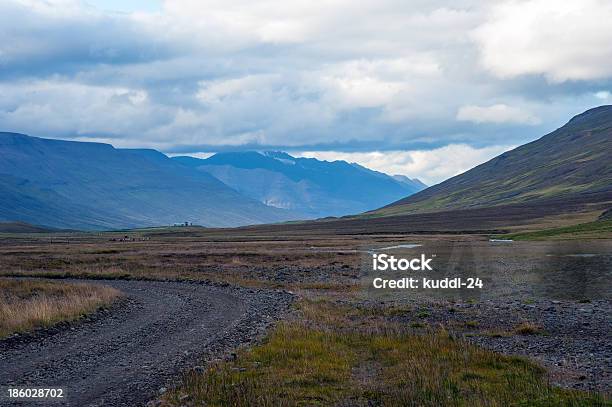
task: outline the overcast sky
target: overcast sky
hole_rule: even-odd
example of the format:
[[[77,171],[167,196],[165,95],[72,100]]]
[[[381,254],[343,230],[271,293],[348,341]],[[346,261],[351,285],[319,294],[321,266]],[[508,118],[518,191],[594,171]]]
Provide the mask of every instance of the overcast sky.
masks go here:
[[[0,129],[44,137],[108,142],[118,147],[153,147],[169,154],[192,154],[241,149],[276,149],[326,159],[347,159],[385,172],[405,174],[432,184],[465,170],[512,147],[530,141],[564,124],[572,116],[594,106],[612,103],[612,2],[605,0],[560,1],[556,0],[511,1],[415,0],[294,0],[149,0],[127,1],[115,0],[0,0]]]

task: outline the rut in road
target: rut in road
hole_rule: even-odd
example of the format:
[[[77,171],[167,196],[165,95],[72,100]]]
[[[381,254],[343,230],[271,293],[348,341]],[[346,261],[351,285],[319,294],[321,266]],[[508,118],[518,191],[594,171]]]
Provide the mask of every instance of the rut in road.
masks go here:
[[[224,288],[199,284],[167,282],[125,281],[89,282],[108,285],[122,291],[128,299],[108,315],[49,336],[14,344],[0,343],[0,386],[31,387],[62,387],[66,389],[65,406],[132,406],[142,404],[155,395],[161,387],[187,367],[197,364],[202,356],[250,341],[254,335],[262,332],[269,323],[290,301],[289,294],[257,290]]]

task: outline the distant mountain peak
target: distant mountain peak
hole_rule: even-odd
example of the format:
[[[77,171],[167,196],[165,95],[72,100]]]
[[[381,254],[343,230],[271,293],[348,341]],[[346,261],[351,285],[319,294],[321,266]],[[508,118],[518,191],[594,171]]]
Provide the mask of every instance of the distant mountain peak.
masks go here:
[[[273,158],[277,158],[294,160],[296,158],[292,156],[285,152],[279,151],[264,151],[262,154],[269,157]]]
[[[295,157],[292,156],[287,153],[279,151],[266,151],[262,153],[264,156],[269,157],[288,165],[295,165],[296,161]]]
[[[427,185],[417,178],[410,178],[404,175],[398,174],[397,174],[392,176],[392,177],[398,181],[410,184],[418,185],[419,186],[423,189],[427,188]]]

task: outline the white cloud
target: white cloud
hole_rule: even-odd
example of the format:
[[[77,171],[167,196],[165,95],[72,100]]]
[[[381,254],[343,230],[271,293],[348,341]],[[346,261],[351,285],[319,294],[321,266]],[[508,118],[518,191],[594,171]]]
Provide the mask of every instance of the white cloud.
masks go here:
[[[258,148],[382,150],[410,149],[417,145],[437,146],[462,143],[483,146],[524,142],[564,123],[570,116],[606,99],[598,90],[612,89],[611,63],[602,63],[610,47],[606,29],[600,22],[607,9],[594,0],[587,0],[587,6],[597,7],[597,15],[578,6],[559,5],[550,25],[539,1],[512,2],[469,0],[362,0],[357,8],[350,0],[315,2],[307,0],[165,0],[162,7],[122,6],[123,13],[104,12],[110,2],[96,0],[91,8],[82,0],[0,0],[0,129],[41,136],[111,141],[115,145],[159,148],[165,151],[214,151],[214,146],[237,146],[256,143]],[[512,26],[522,10],[534,11],[548,34],[544,35],[531,23],[517,31]],[[578,68],[599,79],[593,82],[556,83]],[[594,38],[567,39],[566,32],[580,38],[593,17]],[[507,41],[512,58],[504,58],[499,41]],[[538,124],[542,125],[517,131],[516,124]],[[539,76],[519,77],[524,73],[546,74],[550,82]],[[494,130],[478,123],[497,123]],[[509,105],[490,105],[502,100]],[[507,6],[510,16],[500,14]],[[483,66],[495,74],[484,73]],[[498,25],[506,31],[495,32]]]
[[[594,94],[594,96],[597,98],[602,100],[606,100],[610,98],[611,94],[609,91],[599,91]]]
[[[195,153],[184,154],[180,153],[166,154],[170,157],[185,156],[185,155],[196,158],[205,159],[206,159],[216,154],[217,153],[207,152],[193,152]]]
[[[519,108],[512,107],[504,104],[497,104],[489,106],[481,106],[469,105],[460,107],[455,118],[460,121],[468,121],[476,123],[511,123],[535,125],[540,123],[541,121],[538,117],[530,113]]]
[[[36,135],[41,126],[52,132],[70,130],[65,136],[69,137],[81,134],[104,133],[110,136],[129,132],[137,129],[142,132],[147,131],[173,115],[169,110],[150,105],[147,91],[137,88],[85,85],[55,78],[50,80],[30,81],[23,83],[0,83],[0,93],[4,96],[0,101],[0,122],[4,129],[16,129]]]
[[[227,98],[238,97],[245,94],[252,93],[256,93],[258,89],[267,88],[277,79],[272,75],[249,75],[239,78],[223,79],[208,81],[199,81],[199,89],[196,96],[202,103],[207,104],[221,103]]]
[[[494,74],[502,78],[508,78],[526,74],[543,74],[552,82],[609,78],[612,73],[612,2],[605,0],[562,1],[554,0],[510,0],[494,3],[486,19],[473,33],[473,37],[480,47],[482,65]]]
[[[397,151],[382,151],[350,153],[333,151],[319,152],[302,152],[295,155],[331,161],[336,160],[343,160],[357,163],[366,167],[392,175],[399,174],[417,178],[429,185],[433,185],[453,176],[464,172],[504,152],[514,148],[514,146],[496,146],[477,148],[462,144],[451,144],[446,146],[429,150]]]
[[[383,107],[389,109],[400,101],[398,96],[415,93],[415,87],[413,83],[416,79],[425,80],[435,78],[439,79],[441,68],[434,58],[429,55],[415,55],[411,57],[351,60],[346,62],[333,64],[316,71],[305,74],[304,79],[318,88],[327,103],[339,109]]]

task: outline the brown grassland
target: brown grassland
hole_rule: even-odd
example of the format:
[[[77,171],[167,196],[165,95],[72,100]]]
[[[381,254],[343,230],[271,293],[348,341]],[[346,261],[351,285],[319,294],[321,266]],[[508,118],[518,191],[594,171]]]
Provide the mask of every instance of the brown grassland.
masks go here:
[[[440,259],[453,263],[461,256],[475,264],[483,263],[485,268],[500,263],[496,253],[504,247],[489,247],[488,236],[448,234],[413,235],[393,234],[366,235],[348,234],[317,235],[314,231],[284,235],[278,231],[212,230],[197,228],[172,228],[134,231],[121,233],[0,236],[0,275],[21,276],[170,280],[207,280],[254,287],[291,290],[299,296],[291,315],[275,327],[259,345],[239,351],[236,360],[219,360],[200,373],[187,373],[180,387],[165,394],[163,401],[166,405],[266,406],[323,405],[508,406],[587,406],[612,405],[605,396],[587,392],[560,389],[549,384],[547,372],[539,365],[523,358],[498,354],[468,343],[448,327],[428,324],[426,310],[419,313],[408,324],[393,317],[404,313],[402,306],[385,303],[374,309],[359,302],[359,278],[365,249],[412,242],[430,242],[436,249]],[[506,329],[507,335],[532,334],[539,328],[525,325]],[[527,253],[540,243],[522,242]],[[477,321],[463,324],[470,330],[477,329]],[[93,298],[91,293],[80,297]],[[92,301],[93,309],[100,304]]]
[[[15,333],[21,333],[31,331],[36,328],[47,327],[61,321],[73,320],[92,312],[102,306],[108,305],[120,295],[119,291],[110,287],[94,285],[43,281],[0,279],[0,339]]]

